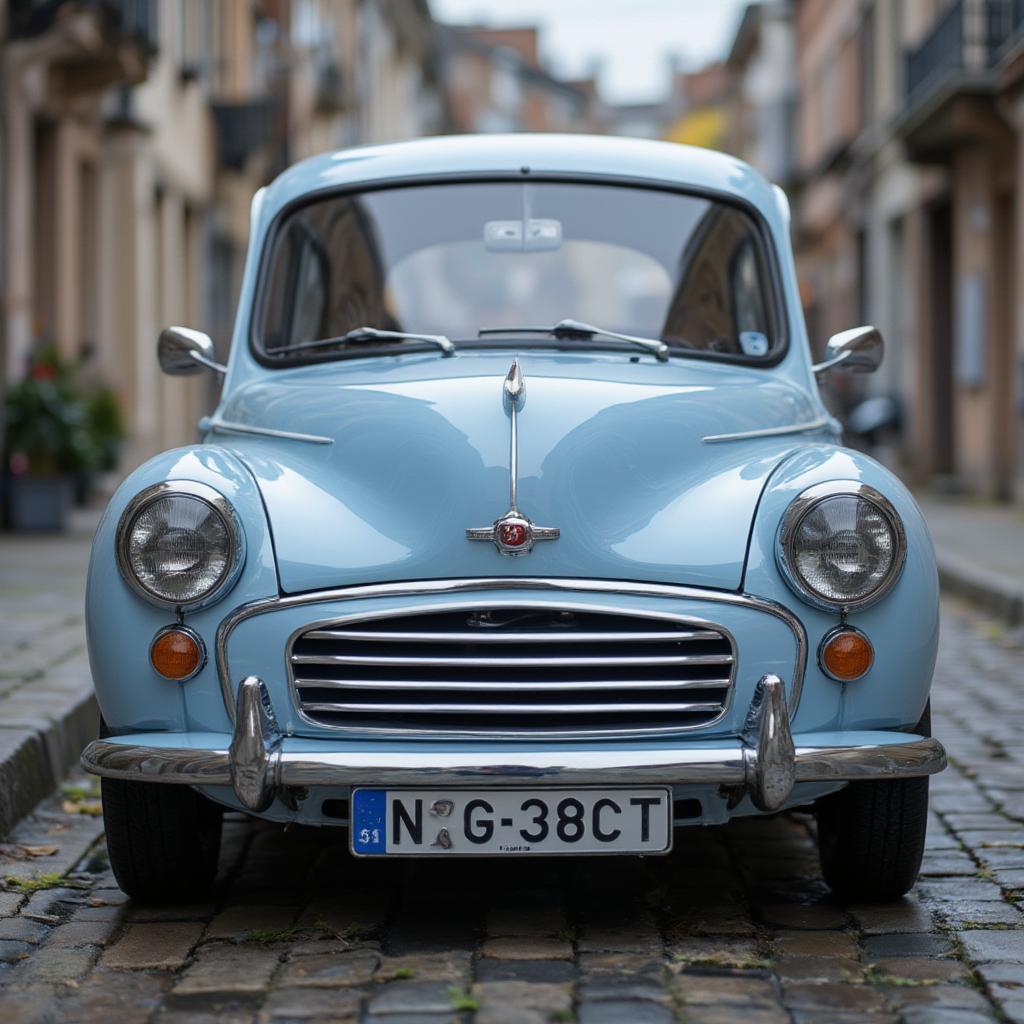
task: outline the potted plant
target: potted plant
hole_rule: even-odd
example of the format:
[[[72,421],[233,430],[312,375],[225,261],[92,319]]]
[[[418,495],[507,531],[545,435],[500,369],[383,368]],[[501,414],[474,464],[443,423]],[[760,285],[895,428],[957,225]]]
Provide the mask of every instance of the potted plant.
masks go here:
[[[77,389],[72,372],[51,346],[32,355],[26,376],[9,390],[6,396],[4,450],[8,460],[8,523],[14,530],[58,530],[64,528],[73,489],[73,476],[89,467],[91,442],[86,429],[86,405]]]
[[[79,450],[79,466],[74,475],[74,492],[76,504],[86,505],[92,494],[96,477],[100,474],[110,472],[116,469],[125,434],[121,409],[114,390],[88,377],[80,386],[84,411]]]

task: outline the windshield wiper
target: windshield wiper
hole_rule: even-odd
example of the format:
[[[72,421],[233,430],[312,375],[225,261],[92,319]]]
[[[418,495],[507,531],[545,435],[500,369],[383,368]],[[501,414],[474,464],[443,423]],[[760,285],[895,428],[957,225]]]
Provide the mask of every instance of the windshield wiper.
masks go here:
[[[478,331],[478,337],[490,335],[540,333],[557,338],[585,340],[600,337],[623,341],[636,345],[652,353],[661,361],[667,361],[670,347],[662,340],[629,335],[601,328],[571,319],[563,319],[549,327],[507,327],[483,328]]]
[[[340,336],[299,343],[271,350],[274,355],[327,348],[333,346],[369,340],[384,339],[422,341],[433,344],[440,348],[446,357],[455,354],[455,347],[451,340],[443,335],[439,335],[383,330],[368,326],[362,326],[353,329]]]

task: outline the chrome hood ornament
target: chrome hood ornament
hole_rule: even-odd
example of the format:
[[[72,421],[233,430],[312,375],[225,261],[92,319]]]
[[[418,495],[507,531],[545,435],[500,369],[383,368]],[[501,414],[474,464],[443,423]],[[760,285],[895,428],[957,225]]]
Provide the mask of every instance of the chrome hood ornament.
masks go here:
[[[503,402],[509,410],[511,430],[510,453],[510,509],[489,527],[466,529],[468,540],[493,542],[500,553],[510,556],[527,555],[537,541],[557,539],[561,535],[558,527],[536,527],[530,519],[518,509],[517,500],[518,468],[518,430],[517,415],[525,396],[525,382],[518,360],[514,360],[503,383]]]

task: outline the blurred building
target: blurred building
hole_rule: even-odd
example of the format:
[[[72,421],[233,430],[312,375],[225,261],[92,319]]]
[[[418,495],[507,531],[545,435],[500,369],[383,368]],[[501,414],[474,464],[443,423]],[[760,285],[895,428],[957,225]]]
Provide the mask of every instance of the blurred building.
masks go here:
[[[594,79],[566,82],[545,68],[540,58],[536,26],[495,28],[471,26],[445,26],[440,29],[441,60],[452,126],[455,131],[466,133],[532,131],[579,132],[602,130],[602,111]]]
[[[903,454],[911,477],[918,482],[934,481],[1001,499],[1024,493],[1024,295],[1016,285],[1024,260],[1024,226],[1018,204],[1024,192],[1024,111],[1020,87],[1024,77],[1024,5],[1003,0],[798,0],[795,5],[798,108],[795,137],[797,180],[794,192],[794,225],[798,264],[812,338],[819,347],[832,332],[858,322],[875,322],[885,333],[890,351],[882,372],[868,386],[898,395],[903,409]],[[856,397],[858,384],[847,380],[848,401]]]
[[[690,72],[674,70],[665,107],[669,120],[661,137],[677,143],[717,149],[726,148],[729,111],[730,73],[723,62],[715,62],[703,68]]]
[[[207,330],[226,354],[247,240],[249,205],[253,193],[289,162],[325,148],[436,132],[446,127],[446,107],[438,75],[434,31],[426,0],[8,0],[0,3],[0,234],[0,381],[19,379],[31,348],[53,342],[67,359],[87,358],[91,369],[117,388],[133,439],[125,464],[194,437],[196,421],[215,399],[213,378],[166,378],[158,371],[155,348],[158,331],[169,322]]]
[[[795,166],[792,142],[796,103],[795,36],[791,0],[767,0],[747,6],[745,10],[723,67],[728,80],[725,104],[724,148],[748,162],[773,182],[786,186],[790,183]]]

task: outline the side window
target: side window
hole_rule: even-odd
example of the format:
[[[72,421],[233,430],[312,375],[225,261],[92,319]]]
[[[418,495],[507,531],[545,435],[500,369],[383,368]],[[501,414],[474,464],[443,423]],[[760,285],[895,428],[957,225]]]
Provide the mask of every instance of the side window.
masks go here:
[[[319,337],[327,304],[327,282],[326,261],[319,243],[301,223],[293,222],[277,243],[273,270],[268,284],[267,305],[264,313],[265,343],[268,351]]]
[[[761,250],[749,218],[731,207],[715,204],[708,209],[687,239],[680,259],[677,283],[661,335],[708,351],[756,357],[767,356],[771,345],[765,272]]]
[[[325,260],[319,245],[308,235],[300,244],[296,262],[295,279],[295,288],[290,320],[290,327],[286,345],[323,337],[322,326],[327,303],[327,293]]]
[[[745,355],[762,356],[768,352],[768,322],[764,292],[765,284],[757,248],[752,238],[748,236],[737,248],[732,259],[730,271],[730,283],[736,336]]]

